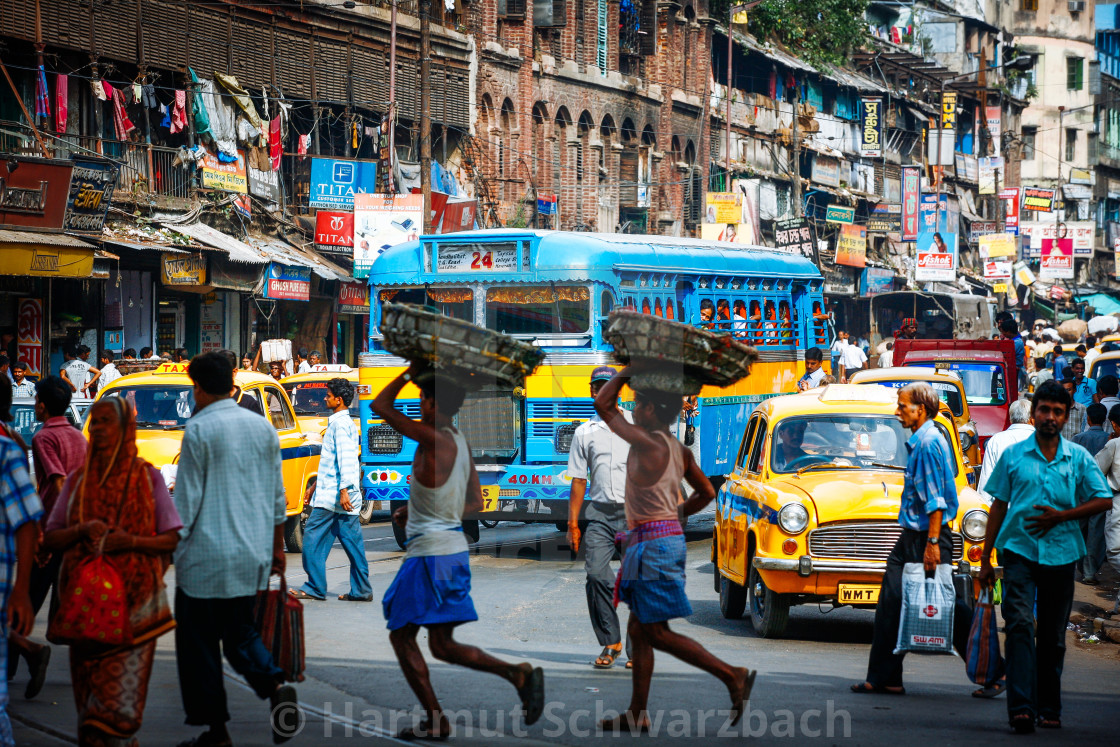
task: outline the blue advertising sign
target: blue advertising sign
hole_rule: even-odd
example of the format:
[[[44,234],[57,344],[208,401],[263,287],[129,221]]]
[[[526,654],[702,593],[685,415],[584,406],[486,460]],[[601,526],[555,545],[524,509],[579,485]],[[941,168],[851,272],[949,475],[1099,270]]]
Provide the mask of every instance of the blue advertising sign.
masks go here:
[[[284,265],[273,262],[267,268],[263,297],[278,300],[300,301],[309,302],[310,288],[310,268]]]
[[[320,158],[312,158],[310,177],[310,208],[316,208],[353,210],[353,194],[358,193],[376,193],[376,162]]]

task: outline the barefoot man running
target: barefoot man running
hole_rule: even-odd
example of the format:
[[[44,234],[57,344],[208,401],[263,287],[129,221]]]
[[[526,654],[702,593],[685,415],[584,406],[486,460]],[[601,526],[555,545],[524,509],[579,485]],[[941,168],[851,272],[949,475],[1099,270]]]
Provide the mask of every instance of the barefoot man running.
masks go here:
[[[618,393],[636,371],[628,365],[603,386],[595,400],[595,409],[608,426],[631,446],[625,493],[625,507],[628,529],[616,596],[631,607],[628,632],[632,647],[632,698],[627,711],[618,718],[602,722],[603,731],[627,728],[633,732],[649,730],[647,704],[654,660],[653,649],[664,651],[719,678],[727,687],[731,697],[731,724],[737,724],[743,712],[756,674],[751,670],[731,666],[714,656],[695,641],[669,629],[668,620],[690,615],[692,611],[684,589],[686,548],[680,519],[703,509],[715,496],[715,491],[687,448],[669,434],[669,424],[678,418],[682,404],[682,396],[658,391],[636,391],[632,424],[616,408]],[[696,491],[678,509],[679,487],[682,477]]]
[[[405,677],[428,715],[418,727],[403,729],[400,738],[447,739],[451,726],[443,715],[429,678],[428,668],[416,640],[420,627],[428,628],[430,652],[437,659],[502,676],[514,685],[521,699],[526,726],[538,720],[544,708],[543,671],[528,664],[507,664],[477,648],[456,642],[452,636],[455,625],[479,619],[470,596],[469,548],[461,527],[463,513],[481,510],[483,503],[480,483],[467,442],[451,423],[463,403],[465,391],[453,382],[413,363],[408,370],[389,383],[372,402],[373,411],[396,431],[418,443],[413,465],[409,504],[395,511],[393,520],[406,526],[406,557],[382,601],[390,632],[390,640]],[[420,422],[414,421],[394,408],[394,402],[405,384],[412,381],[421,389]]]

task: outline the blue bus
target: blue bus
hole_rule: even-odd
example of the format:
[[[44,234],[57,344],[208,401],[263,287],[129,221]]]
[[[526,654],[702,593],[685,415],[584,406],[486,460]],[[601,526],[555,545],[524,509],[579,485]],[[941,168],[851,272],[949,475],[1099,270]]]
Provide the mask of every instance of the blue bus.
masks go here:
[[[544,347],[546,360],[519,391],[482,391],[470,394],[458,416],[458,426],[471,446],[484,491],[484,519],[552,522],[565,529],[570,476],[566,472],[569,446],[576,427],[594,414],[588,380],[594,367],[613,362],[601,333],[610,311],[624,306],[680,322],[724,330],[757,347],[760,357],[750,377],[726,389],[706,388],[698,395],[693,423],[698,461],[717,486],[732,467],[743,427],[754,407],[765,398],[795,391],[807,348],[828,350],[830,342],[823,300],[823,277],[808,259],[759,247],[734,248],[711,241],[651,236],[514,229],[498,229],[428,236],[387,249],[372,265],[369,352],[360,356],[359,383],[363,486],[366,500],[389,501],[392,507],[407,499],[415,447],[373,415],[370,404],[376,393],[408,365],[382,348],[379,331],[381,302],[417,303]],[[419,418],[419,392],[408,384],[397,403],[404,413]]]

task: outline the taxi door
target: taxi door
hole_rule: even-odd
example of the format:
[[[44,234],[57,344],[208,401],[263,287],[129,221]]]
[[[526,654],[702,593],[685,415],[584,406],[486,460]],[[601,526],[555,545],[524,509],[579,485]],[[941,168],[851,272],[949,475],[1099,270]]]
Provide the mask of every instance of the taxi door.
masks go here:
[[[760,414],[755,414],[749,421],[734,470],[721,490],[725,497],[720,506],[720,512],[717,566],[728,578],[741,586],[746,583],[747,563],[748,528],[751,513],[749,501],[756,499],[757,485],[757,474],[750,474],[749,467],[756,452],[760,453],[761,444],[765,437],[766,419]]]
[[[280,443],[284,484],[287,501],[287,513],[290,517],[303,511],[305,492],[309,482],[317,474],[321,444],[312,441],[300,428],[289,400],[279,385],[265,384],[252,387],[249,393],[255,394],[262,401],[264,411],[277,432]]]

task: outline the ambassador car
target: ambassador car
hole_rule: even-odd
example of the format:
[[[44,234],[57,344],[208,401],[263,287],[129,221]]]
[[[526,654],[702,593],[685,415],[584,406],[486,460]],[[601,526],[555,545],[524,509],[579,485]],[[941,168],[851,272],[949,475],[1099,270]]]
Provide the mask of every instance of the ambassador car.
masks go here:
[[[184,430],[194,408],[193,384],[187,374],[188,363],[164,363],[153,369],[122,376],[100,390],[97,397],[118,396],[127,398],[136,410],[138,454],[163,472],[166,480],[173,486]],[[236,371],[235,382],[242,390],[242,396],[254,398],[276,430],[280,441],[284,487],[287,501],[287,520],[284,531],[286,546],[289,552],[301,552],[302,546],[303,514],[307,498],[316,478],[321,445],[316,436],[301,429],[286,393],[273,378],[254,372]]]
[[[770,398],[758,406],[749,418],[733,471],[718,492],[713,556],[721,610],[725,618],[738,619],[748,610],[755,630],[762,637],[778,637],[784,633],[792,604],[874,607],[888,555],[902,530],[897,522],[907,457],[906,442],[911,433],[896,420],[897,389],[863,385],[832,385],[799,393]],[[943,408],[933,422],[951,446],[959,503],[958,517],[951,522],[954,564],[962,563],[978,574],[988,513],[978,494],[968,486],[954,425]]]

